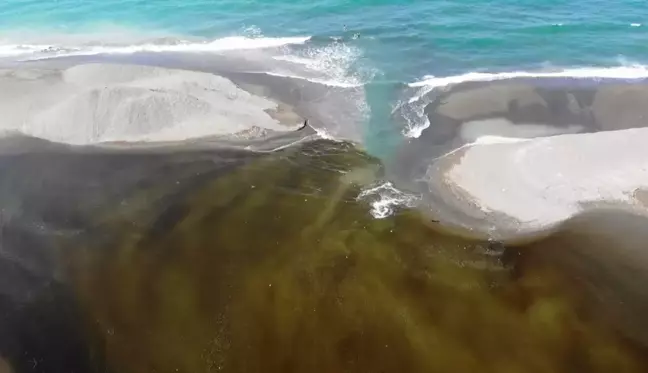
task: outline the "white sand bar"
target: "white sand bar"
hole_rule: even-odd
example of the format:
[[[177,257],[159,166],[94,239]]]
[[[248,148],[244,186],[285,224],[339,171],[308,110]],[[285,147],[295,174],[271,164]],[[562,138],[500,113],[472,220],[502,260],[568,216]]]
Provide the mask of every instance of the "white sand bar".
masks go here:
[[[462,209],[481,209],[488,217],[492,212],[502,213],[519,221],[522,228],[541,228],[565,220],[583,210],[583,204],[602,202],[622,203],[642,208],[641,189],[648,189],[648,127],[624,130],[582,134],[572,134],[515,141],[501,141],[484,139],[446,156],[448,167],[429,167],[428,178],[443,178],[445,187],[463,192],[467,199],[459,203]]]
[[[33,69],[25,68],[0,71],[0,131],[15,131],[53,141],[74,144],[90,144],[111,141],[176,141],[208,136],[231,135],[246,131],[261,135],[266,131],[294,131],[304,123],[290,108],[241,89],[228,79],[207,73],[133,65],[85,64],[62,70]]]

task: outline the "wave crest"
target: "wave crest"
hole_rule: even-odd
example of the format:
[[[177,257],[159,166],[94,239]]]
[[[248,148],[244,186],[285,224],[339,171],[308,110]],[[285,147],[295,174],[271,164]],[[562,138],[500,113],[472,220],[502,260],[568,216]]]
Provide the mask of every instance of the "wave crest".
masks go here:
[[[259,37],[231,36],[213,40],[203,41],[194,41],[171,38],[162,38],[131,44],[114,44],[101,42],[74,44],[63,43],[40,44],[30,44],[12,43],[0,44],[0,57],[20,57],[26,60],[35,60],[47,58],[104,54],[128,54],[142,52],[221,52],[239,50],[277,48],[289,45],[304,44],[310,40],[311,36],[287,37]]]
[[[521,79],[569,79],[592,80],[596,82],[603,80],[624,81],[639,81],[648,79],[648,66],[634,64],[614,67],[590,67],[545,71],[517,71],[490,73],[480,72],[471,72],[459,75],[442,77],[426,76],[421,80],[407,85],[411,90],[407,94],[396,106],[393,112],[400,115],[404,123],[403,136],[411,138],[419,138],[423,131],[431,125],[424,108],[434,100],[433,92],[458,84]]]

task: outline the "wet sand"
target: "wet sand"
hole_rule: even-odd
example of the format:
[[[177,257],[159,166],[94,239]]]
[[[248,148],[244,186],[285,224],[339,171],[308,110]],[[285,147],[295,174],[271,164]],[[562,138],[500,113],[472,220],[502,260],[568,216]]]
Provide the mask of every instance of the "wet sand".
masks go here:
[[[546,173],[565,167],[593,175],[639,161],[630,154],[597,152],[615,138],[628,141],[627,133],[644,133],[644,129],[605,133],[599,121],[587,123],[584,106],[599,107],[594,94],[552,95],[558,104],[522,84],[512,89],[464,91],[455,107],[451,97],[434,110],[460,123],[443,143],[433,143],[425,134],[401,154],[399,173],[428,194],[426,210],[404,209],[386,219],[372,219],[368,205],[356,197],[377,178],[394,171],[347,142],[316,140],[311,127],[300,130],[275,121],[316,113],[313,123],[329,122],[352,140],[359,130],[337,118],[334,110],[293,105],[298,102],[344,103],[334,89],[328,97],[325,89],[246,72],[232,72],[227,78],[141,66],[86,65],[70,60],[29,64],[29,70],[13,70],[2,78],[16,87],[15,107],[3,108],[15,118],[35,118],[51,108],[92,101],[93,116],[73,117],[109,131],[81,138],[83,145],[70,145],[21,136],[0,139],[0,359],[13,373],[34,372],[322,372],[642,372],[648,370],[648,338],[644,318],[648,296],[642,288],[648,262],[644,249],[646,218],[617,209],[575,217],[516,243],[485,240],[493,225],[522,229],[513,212],[535,215],[544,205],[524,209],[528,194],[503,207],[491,199],[500,183],[517,182],[512,165],[510,155],[521,150],[537,157],[522,170],[542,171],[543,162],[551,161]],[[239,107],[268,127],[263,130],[224,123],[217,134],[193,140],[130,143],[102,135],[117,129],[102,126],[126,100],[123,89],[162,89],[187,98],[196,94],[219,109],[228,91],[248,97]],[[482,133],[530,138],[572,132],[577,134],[467,147],[432,162],[433,158]],[[579,141],[591,141],[588,158],[561,155]],[[473,236],[449,234],[444,224],[449,221],[471,226]],[[147,112],[160,98],[167,108],[169,92],[144,93],[153,103],[136,112]],[[637,127],[637,112],[627,108],[623,128]],[[575,173],[570,185],[602,189],[601,184],[577,184],[587,178]],[[49,105],[28,106],[33,92]],[[557,152],[538,146],[523,148],[538,141],[551,144]],[[625,94],[612,90],[606,105]],[[196,109],[181,99],[182,113]],[[462,103],[482,100],[486,102],[464,109]],[[440,224],[430,220],[430,211],[443,219]],[[97,87],[107,77],[108,92]]]
[[[645,105],[648,94],[648,85],[644,80],[628,81],[617,79],[521,78],[502,81],[463,83],[432,93],[425,111],[431,125],[422,136],[427,143],[439,144],[458,136],[461,140],[471,142],[478,133],[479,127],[483,127],[483,133],[495,136],[528,138],[569,133],[583,133],[644,127],[648,116],[648,110]]]
[[[510,81],[462,84],[435,93],[426,109],[430,124],[420,137],[404,143],[392,169],[405,188],[425,194],[427,202],[422,208],[451,225],[463,227],[478,236],[502,240],[545,231],[583,211],[601,206],[617,205],[620,209],[645,210],[642,203],[633,197],[634,192],[647,186],[648,157],[644,144],[647,140],[648,109],[644,97],[648,98],[648,85],[641,81],[631,82],[578,79],[514,79]]]
[[[363,138],[366,115],[365,91],[363,86],[341,86],[328,84],[325,76],[297,65],[275,59],[265,53],[253,51],[229,52],[225,54],[167,53],[138,53],[126,55],[105,55],[66,57],[16,63],[3,66],[8,69],[24,68],[61,70],[84,64],[110,64],[144,66],[214,74],[232,81],[240,88],[257,96],[262,96],[278,104],[287,104],[293,112],[303,118],[308,118],[310,126],[331,137],[361,143]],[[275,70],[280,73],[275,74],[266,72]],[[285,75],[281,73],[292,72]]]
[[[3,88],[0,98],[0,115],[3,119],[1,132],[14,132],[58,142],[79,145],[121,141],[137,142],[146,141],[179,141],[213,136],[240,138],[247,140],[263,139],[273,133],[295,131],[303,126],[305,119],[296,114],[290,106],[252,94],[238,87],[228,79],[207,73],[147,66],[96,63],[78,65],[61,69],[43,66],[37,69],[26,63],[17,68],[3,70],[0,74],[0,84]]]

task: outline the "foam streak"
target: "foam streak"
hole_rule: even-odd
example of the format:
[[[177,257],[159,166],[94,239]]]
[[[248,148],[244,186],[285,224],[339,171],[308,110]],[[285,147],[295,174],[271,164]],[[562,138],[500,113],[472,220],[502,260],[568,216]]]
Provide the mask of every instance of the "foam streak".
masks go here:
[[[146,43],[130,45],[66,45],[16,44],[10,44],[0,45],[0,57],[23,56],[30,60],[56,57],[75,56],[105,54],[127,54],[141,52],[220,52],[236,50],[275,48],[289,45],[306,43],[311,37],[250,38],[239,36],[232,36],[205,42],[198,42],[180,41],[176,43]]]

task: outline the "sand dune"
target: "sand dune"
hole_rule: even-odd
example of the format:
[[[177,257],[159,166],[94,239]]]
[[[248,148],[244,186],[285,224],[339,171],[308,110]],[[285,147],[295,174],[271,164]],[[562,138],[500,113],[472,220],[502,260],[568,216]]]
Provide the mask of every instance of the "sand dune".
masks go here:
[[[0,130],[15,131],[53,141],[75,144],[90,144],[109,141],[175,141],[208,136],[229,136],[241,133],[248,137],[266,136],[268,131],[286,132],[300,128],[304,121],[287,106],[250,93],[238,87],[228,79],[207,73],[144,66],[101,64],[85,64],[63,70],[31,69],[4,70],[0,72],[0,118],[3,118]]]

